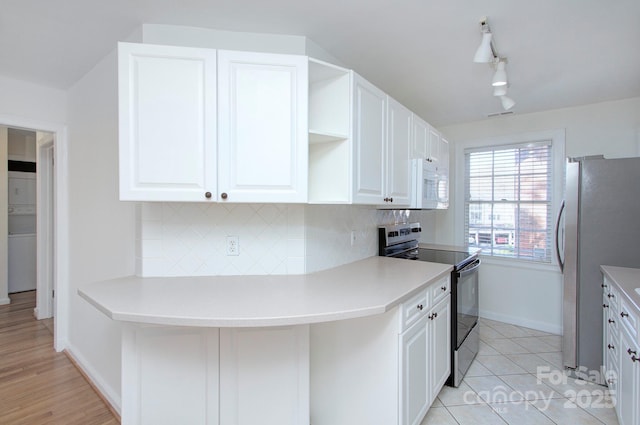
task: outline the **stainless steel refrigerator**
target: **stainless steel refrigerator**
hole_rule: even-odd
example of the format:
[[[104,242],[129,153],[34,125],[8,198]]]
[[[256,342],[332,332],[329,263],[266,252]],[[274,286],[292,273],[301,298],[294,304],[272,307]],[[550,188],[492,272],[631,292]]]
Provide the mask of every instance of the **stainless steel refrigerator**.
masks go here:
[[[566,188],[564,210],[558,220],[558,228],[556,232],[556,241],[560,246],[564,241],[564,250],[558,249],[560,259],[563,264],[563,361],[565,368],[574,369],[578,377],[603,383],[600,373],[603,360],[602,297],[602,276],[599,265],[608,265],[640,268],[640,158],[606,159],[599,157],[587,157],[580,159],[570,159],[566,166]]]

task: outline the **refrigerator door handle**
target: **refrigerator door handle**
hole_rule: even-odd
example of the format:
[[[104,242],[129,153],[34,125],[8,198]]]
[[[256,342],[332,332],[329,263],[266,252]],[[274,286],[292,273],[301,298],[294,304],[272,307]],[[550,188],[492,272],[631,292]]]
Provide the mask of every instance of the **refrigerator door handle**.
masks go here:
[[[557,218],[556,223],[555,234],[556,256],[561,272],[564,272],[564,263],[563,259],[560,254],[560,240],[559,235],[560,227],[562,216],[564,212],[565,206],[565,201],[563,200],[560,207]]]

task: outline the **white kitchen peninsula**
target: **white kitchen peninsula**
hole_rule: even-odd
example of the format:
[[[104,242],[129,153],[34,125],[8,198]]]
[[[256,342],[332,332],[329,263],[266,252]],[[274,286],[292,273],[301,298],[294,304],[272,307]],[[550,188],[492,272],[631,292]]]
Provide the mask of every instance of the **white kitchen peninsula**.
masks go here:
[[[159,278],[127,277],[85,285],[78,291],[81,296],[113,320],[122,321],[122,425],[141,424],[277,424],[308,425],[310,420],[310,356],[316,348],[310,344],[309,327],[317,323],[370,318],[374,321],[392,315],[402,321],[404,304],[435,284],[448,288],[448,277],[452,266],[381,257],[373,257],[309,275],[231,276]]]

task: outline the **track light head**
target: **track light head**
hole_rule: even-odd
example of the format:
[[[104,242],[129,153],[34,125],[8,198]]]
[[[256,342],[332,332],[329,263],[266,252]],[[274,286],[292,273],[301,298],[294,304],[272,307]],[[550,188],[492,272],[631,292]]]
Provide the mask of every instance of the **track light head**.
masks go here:
[[[512,99],[506,96],[500,96],[501,103],[504,110],[508,110],[512,108],[515,104],[515,101]]]
[[[488,29],[483,32],[482,41],[480,45],[477,49],[473,61],[476,63],[491,63],[494,59],[493,51],[491,46],[492,34]]]
[[[496,64],[496,71],[493,77],[492,82],[492,86],[506,86],[508,82],[507,77],[505,66],[507,61],[503,58],[499,58]]]

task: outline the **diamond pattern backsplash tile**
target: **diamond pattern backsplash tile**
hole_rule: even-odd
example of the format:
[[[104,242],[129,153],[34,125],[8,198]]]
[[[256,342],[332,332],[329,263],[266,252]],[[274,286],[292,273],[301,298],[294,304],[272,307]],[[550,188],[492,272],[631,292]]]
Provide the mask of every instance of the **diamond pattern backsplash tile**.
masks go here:
[[[189,203],[142,203],[139,218],[140,229],[138,272],[141,276],[188,276],[266,274],[304,274],[304,206],[279,204],[211,204]],[[239,256],[228,256],[226,252],[227,236],[237,236]]]
[[[138,208],[138,257],[136,262],[139,276],[195,276],[293,274],[310,273],[372,256],[377,254],[377,226],[401,218],[407,220],[409,212],[377,211],[375,207],[344,205],[250,204],[157,203],[141,203]],[[237,236],[239,255],[235,256],[226,255],[227,236]],[[352,245],[351,233],[355,233],[355,240]]]

